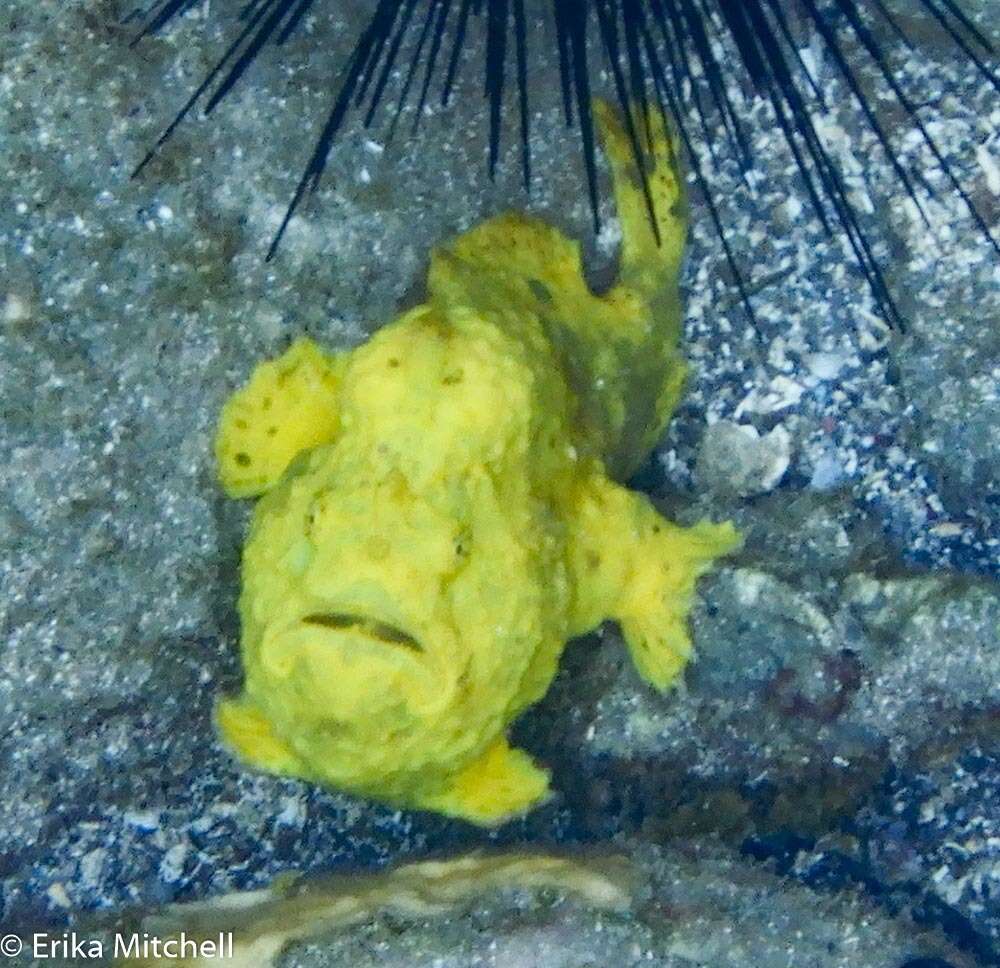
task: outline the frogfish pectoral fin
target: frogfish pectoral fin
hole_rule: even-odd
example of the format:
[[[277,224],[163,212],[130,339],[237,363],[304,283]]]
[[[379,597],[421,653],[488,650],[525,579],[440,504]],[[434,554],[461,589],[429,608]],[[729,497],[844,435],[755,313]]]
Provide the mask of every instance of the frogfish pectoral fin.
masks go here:
[[[232,395],[223,408],[215,441],[215,453],[221,482],[229,497],[248,497],[260,495],[275,485],[294,458],[300,453],[333,440],[339,429],[337,398],[343,357],[324,351],[308,338],[300,338],[280,357],[257,366],[247,384]]]
[[[443,790],[427,795],[422,795],[417,806],[463,819],[482,826],[495,826],[536,806],[549,796],[549,772],[539,768],[525,752],[510,747],[505,737],[500,736],[491,746],[450,780]]]
[[[644,495],[623,488],[598,473],[582,481],[574,494],[570,560],[578,592],[572,633],[585,634],[607,618],[618,621],[637,670],[653,686],[662,690],[675,680],[692,652],[686,623],[698,577],[708,569],[714,559],[735,549],[741,540],[732,525],[704,522],[685,528],[666,520]]]
[[[225,699],[218,703],[215,713],[216,726],[227,747],[241,759],[252,765],[269,772],[282,775],[304,777],[309,775],[305,765],[286,743],[276,735],[269,721],[247,700],[241,699]]]

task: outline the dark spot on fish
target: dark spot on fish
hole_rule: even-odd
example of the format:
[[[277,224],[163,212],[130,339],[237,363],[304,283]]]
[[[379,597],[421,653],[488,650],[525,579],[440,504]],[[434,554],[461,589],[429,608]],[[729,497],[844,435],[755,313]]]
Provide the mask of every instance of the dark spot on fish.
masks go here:
[[[319,733],[329,739],[335,740],[341,738],[346,734],[350,732],[350,728],[348,724],[334,720],[324,720],[318,727]]]
[[[387,363],[388,367],[392,368],[396,368],[400,365],[400,361],[396,358],[393,357],[388,359]]]
[[[235,460],[236,464],[242,467],[250,466],[251,462],[251,459],[249,455],[243,452],[240,452],[235,455]]]
[[[463,381],[463,371],[459,369],[459,370],[446,374],[442,380],[442,384],[448,386],[455,385]]]
[[[533,295],[539,300],[545,303],[549,304],[553,302],[553,298],[549,289],[544,283],[537,279],[532,278],[528,280],[528,285]]]

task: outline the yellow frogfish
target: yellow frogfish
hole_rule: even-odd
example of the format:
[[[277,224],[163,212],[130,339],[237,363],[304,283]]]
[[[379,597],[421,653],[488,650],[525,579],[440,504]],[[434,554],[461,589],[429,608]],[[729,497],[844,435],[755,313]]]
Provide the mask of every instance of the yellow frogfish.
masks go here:
[[[645,129],[647,196],[623,126],[606,104],[594,107],[612,174],[622,235],[618,283],[599,296],[583,278],[579,245],[540,220],[512,213],[491,219],[432,251],[425,299],[351,352],[329,352],[303,337],[277,359],[261,364],[223,409],[215,445],[221,483],[234,498],[259,497],[244,550],[240,602],[243,695],[220,703],[216,717],[223,739],[241,758],[257,767],[400,805],[493,825],[526,811],[549,796],[549,773],[505,738],[510,722],[547,692],[566,640],[616,620],[638,671],[657,690],[673,682],[691,651],[685,620],[697,577],[738,539],[730,524],[680,527],[662,517],[645,496],[622,486],[658,441],[680,395],[686,368],[678,349],[681,319],[678,277],[686,231],[684,197],[672,140],[654,111]]]

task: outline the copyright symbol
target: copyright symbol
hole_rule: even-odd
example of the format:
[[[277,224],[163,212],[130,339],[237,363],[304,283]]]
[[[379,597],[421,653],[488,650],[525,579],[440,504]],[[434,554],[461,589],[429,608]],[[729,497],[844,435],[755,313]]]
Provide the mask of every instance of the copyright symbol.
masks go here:
[[[17,936],[12,934],[8,934],[0,938],[0,954],[9,957],[14,957],[20,954],[22,949],[22,940]]]

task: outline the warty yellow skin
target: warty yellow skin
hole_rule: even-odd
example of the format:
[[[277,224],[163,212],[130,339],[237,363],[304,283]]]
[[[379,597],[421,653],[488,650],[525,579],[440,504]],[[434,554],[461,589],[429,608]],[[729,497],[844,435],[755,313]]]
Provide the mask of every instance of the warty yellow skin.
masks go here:
[[[612,172],[623,235],[619,282],[602,296],[592,294],[583,277],[578,246],[542,221],[515,214],[489,220],[432,252],[426,299],[352,352],[330,353],[301,338],[282,357],[262,365],[224,407],[215,447],[222,482],[231,497],[260,496],[243,556],[240,607],[245,684],[242,696],[220,703],[217,719],[226,744],[255,766],[402,805],[437,811],[489,826],[526,811],[548,795],[548,774],[505,738],[511,720],[546,693],[566,641],[612,618],[619,623],[636,666],[650,685],[662,690],[675,679],[691,650],[685,620],[697,575],[737,541],[732,526],[703,523],[685,530],[663,519],[644,496],[621,486],[660,437],[678,398],[685,372],[677,347],[681,318],[677,282],[686,229],[682,191],[671,142],[657,116],[650,117],[654,165],[648,175],[662,244],[656,242],[626,135],[608,107],[595,106]]]

